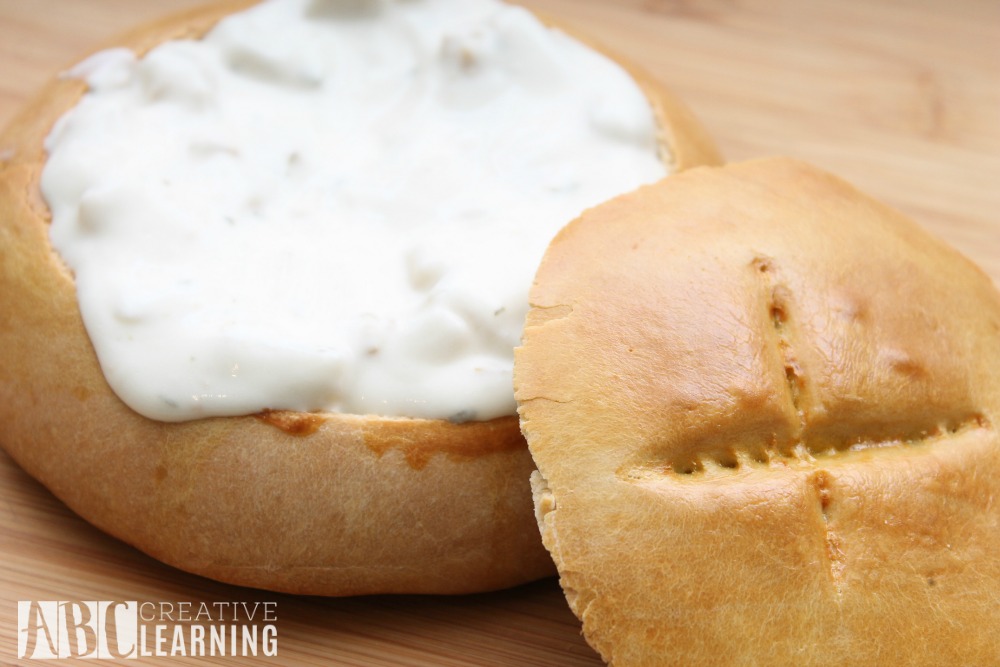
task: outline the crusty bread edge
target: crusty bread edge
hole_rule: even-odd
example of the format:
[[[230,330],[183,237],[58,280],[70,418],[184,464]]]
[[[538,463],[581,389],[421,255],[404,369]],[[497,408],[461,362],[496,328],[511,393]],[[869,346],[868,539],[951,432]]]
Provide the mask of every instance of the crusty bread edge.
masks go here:
[[[459,425],[437,420],[394,419],[354,415],[281,413],[170,424],[147,420],[127,408],[107,387],[79,315],[72,278],[50,249],[46,231],[50,215],[37,188],[45,156],[42,142],[55,121],[85,92],[81,81],[57,77],[27,105],[0,137],[0,313],[0,444],[27,471],[89,522],[160,560],[184,570],[231,583],[295,593],[338,595],[381,593],[462,593],[503,588],[555,573],[534,524],[528,476],[535,470],[515,417]],[[720,161],[717,152],[698,122],[669,92],[636,67],[616,58],[638,81],[654,106],[665,150],[675,169]],[[126,46],[142,54],[165,39],[197,38],[228,13],[256,4],[251,0],[231,0],[153,23],[101,47]]]

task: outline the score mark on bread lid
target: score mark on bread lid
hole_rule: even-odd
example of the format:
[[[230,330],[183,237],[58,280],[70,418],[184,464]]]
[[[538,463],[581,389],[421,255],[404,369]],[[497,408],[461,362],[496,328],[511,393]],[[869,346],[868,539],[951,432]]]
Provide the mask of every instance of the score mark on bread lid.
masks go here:
[[[665,461],[649,462],[624,468],[618,475],[627,481],[654,483],[664,479],[697,481],[739,474],[750,474],[755,471],[798,470],[810,470],[822,465],[826,468],[840,464],[871,463],[878,457],[888,458],[929,453],[934,447],[958,445],[967,438],[981,438],[993,432],[992,426],[983,415],[976,414],[963,419],[940,423],[928,428],[916,428],[882,440],[866,438],[860,434],[856,439],[829,446],[813,446],[808,440],[776,443],[774,438],[760,439],[742,438],[736,433],[732,439],[717,443],[709,441],[697,448],[698,454],[667,457]]]
[[[957,407],[935,406],[934,396],[920,396],[934,390],[927,383],[935,374],[927,369],[934,363],[920,360],[919,353],[907,353],[883,340],[877,340],[881,332],[868,326],[869,308],[862,298],[818,299],[831,305],[849,325],[830,337],[852,335],[877,339],[862,342],[860,348],[877,350],[880,358],[872,361],[868,384],[887,384],[901,376],[916,400],[905,401],[911,405],[925,400],[929,408],[916,419],[908,411],[842,423],[831,424],[821,416],[828,412],[826,403],[844,400],[816,387],[799,358],[801,346],[808,345],[796,320],[796,299],[773,258],[758,255],[749,265],[760,277],[760,288],[772,333],[769,342],[776,357],[781,360],[787,385],[784,400],[787,405],[770,429],[765,422],[749,429],[743,416],[731,427],[718,423],[705,428],[706,435],[685,434],[683,446],[671,441],[655,445],[642,464],[626,467],[619,476],[630,481],[653,481],[666,476],[673,479],[714,477],[755,469],[808,468],[820,463],[829,464],[871,461],[873,456],[895,456],[895,448],[946,446],[971,431],[992,431],[992,425],[981,411],[970,410],[971,396],[960,396]],[[836,347],[849,350],[853,341],[838,339]],[[797,414],[797,423],[786,418]]]

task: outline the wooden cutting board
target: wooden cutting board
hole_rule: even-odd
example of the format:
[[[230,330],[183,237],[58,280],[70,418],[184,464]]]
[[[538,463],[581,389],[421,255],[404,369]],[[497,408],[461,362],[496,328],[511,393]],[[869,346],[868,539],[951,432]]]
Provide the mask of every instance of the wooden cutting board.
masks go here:
[[[1000,4],[993,0],[877,0],[872,2],[833,0],[525,0],[525,4],[566,21],[638,61],[681,94],[709,128],[730,160],[779,153],[810,160],[898,207],[973,258],[1000,283]],[[354,599],[301,598],[223,585],[173,570],[88,526],[0,452],[0,663],[16,663],[16,600],[276,601],[279,657],[257,659],[288,665],[579,665],[599,665],[602,661],[587,647],[554,579],[494,594],[447,598],[385,596]],[[0,0],[0,125],[48,77],[123,28],[197,3],[201,0]],[[239,659],[145,659],[150,664],[236,664]]]

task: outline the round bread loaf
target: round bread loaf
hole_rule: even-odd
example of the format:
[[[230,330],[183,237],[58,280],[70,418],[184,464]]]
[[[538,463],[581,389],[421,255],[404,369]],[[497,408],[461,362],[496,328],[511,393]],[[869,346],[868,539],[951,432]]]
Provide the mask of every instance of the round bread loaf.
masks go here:
[[[46,158],[42,142],[57,119],[81,97],[85,85],[78,80],[57,79],[29,104],[0,138],[0,384],[0,443],[19,464],[88,521],[168,564],[209,577],[238,584],[298,593],[340,595],[388,592],[455,593],[500,589],[552,573],[552,562],[541,546],[532,518],[528,478],[534,468],[514,416],[486,422],[456,424],[445,421],[337,414],[270,413],[169,424],[147,420],[126,407],[108,388],[79,314],[72,277],[52,250],[47,235],[50,215],[39,193],[39,176]],[[669,93],[627,64],[656,110],[664,154],[675,169],[719,160],[711,142],[690,115]],[[106,46],[126,46],[141,54],[167,39],[199,37],[224,15],[255,3],[240,0],[211,7],[148,26]]]
[[[1000,665],[1000,375],[1000,295],[983,271],[900,215],[815,168],[786,159],[771,159],[690,171],[594,208],[564,229],[551,244],[535,280],[523,344],[515,354],[515,385],[522,426],[538,469],[532,479],[537,520],[588,642],[612,665]]]

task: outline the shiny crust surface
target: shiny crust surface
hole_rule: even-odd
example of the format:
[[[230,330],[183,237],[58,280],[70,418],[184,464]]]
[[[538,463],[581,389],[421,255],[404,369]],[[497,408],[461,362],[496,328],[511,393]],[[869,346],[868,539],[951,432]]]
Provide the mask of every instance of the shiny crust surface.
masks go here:
[[[72,278],[52,252],[47,238],[48,212],[37,187],[45,157],[42,142],[57,118],[74,104],[85,88],[79,81],[56,79],[0,134],[0,358],[0,443],[18,463],[89,522],[165,562],[185,570],[232,583],[289,592],[325,595],[384,593],[462,593],[508,587],[554,572],[533,522],[528,478],[534,467],[514,417],[459,425],[437,420],[391,419],[356,415],[276,413],[175,424],[158,423],[139,416],[121,403],[107,387],[79,315]],[[679,167],[719,160],[713,146],[688,112],[656,83],[639,74],[657,112],[664,141]],[[102,47],[127,46],[141,53],[170,38],[197,38],[224,15],[255,3],[239,1],[218,4],[147,26]]]
[[[986,274],[899,214],[811,166],[775,158],[716,168],[694,169],[592,209],[562,231],[550,247],[537,275],[523,346],[516,351],[515,386],[523,429],[538,470],[531,481],[543,540],[557,564],[565,593],[590,642],[611,665],[1000,665],[1000,296]]]

